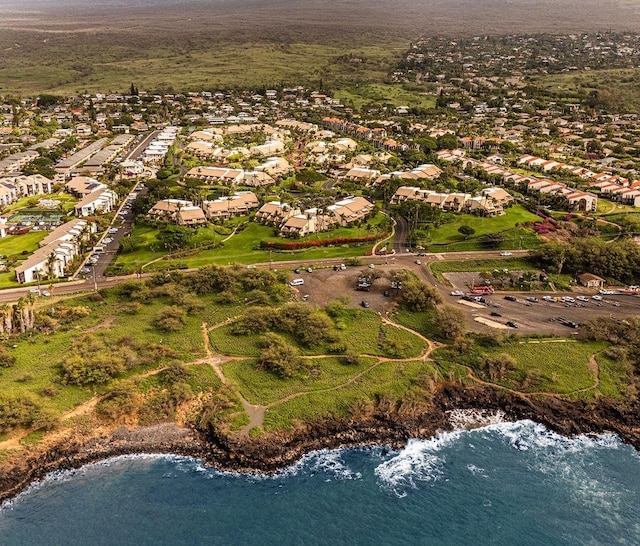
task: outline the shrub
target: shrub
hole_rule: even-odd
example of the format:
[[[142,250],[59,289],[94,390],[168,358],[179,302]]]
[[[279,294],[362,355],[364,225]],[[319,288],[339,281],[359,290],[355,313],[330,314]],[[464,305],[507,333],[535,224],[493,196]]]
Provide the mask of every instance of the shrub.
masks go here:
[[[176,306],[169,306],[161,310],[156,317],[155,322],[156,327],[161,330],[167,332],[175,332],[180,331],[186,322],[186,313],[184,309]]]

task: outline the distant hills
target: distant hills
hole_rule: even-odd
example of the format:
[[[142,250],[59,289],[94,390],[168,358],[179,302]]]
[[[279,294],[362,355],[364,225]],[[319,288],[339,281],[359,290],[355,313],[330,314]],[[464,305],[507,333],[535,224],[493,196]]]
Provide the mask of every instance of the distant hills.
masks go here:
[[[149,89],[198,89],[209,86],[254,86],[320,81],[338,86],[358,82],[377,82],[385,77],[412,41],[424,35],[458,36],[517,33],[521,34],[619,30],[640,31],[640,0],[90,0],[2,0],[0,7],[0,93],[41,91],[74,92],[89,89],[98,90],[123,89],[133,81]],[[364,61],[357,66],[345,64],[344,54],[353,54]]]

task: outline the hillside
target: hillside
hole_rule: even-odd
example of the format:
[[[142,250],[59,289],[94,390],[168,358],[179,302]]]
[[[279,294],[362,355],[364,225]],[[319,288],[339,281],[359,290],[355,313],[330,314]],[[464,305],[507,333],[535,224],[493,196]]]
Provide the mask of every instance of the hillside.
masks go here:
[[[247,1],[139,0],[133,3],[112,0],[93,5],[74,0],[34,1],[27,4],[11,1],[0,9],[0,49],[5,53],[0,59],[0,92],[111,90],[121,89],[134,80],[142,88],[189,88],[269,85],[281,82],[312,82],[320,79],[339,88],[355,81],[380,81],[412,40],[424,34],[460,35],[513,32],[570,31],[634,28],[640,9],[638,0],[578,1],[523,0],[381,1],[336,2],[295,0],[266,2]],[[355,66],[339,59],[346,53],[365,61]]]

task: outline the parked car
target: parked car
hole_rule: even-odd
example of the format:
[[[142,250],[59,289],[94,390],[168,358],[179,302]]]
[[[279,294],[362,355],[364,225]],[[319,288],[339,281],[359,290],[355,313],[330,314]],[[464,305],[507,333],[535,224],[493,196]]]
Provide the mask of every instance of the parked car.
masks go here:
[[[500,256],[512,256],[512,252],[506,251],[502,251],[500,254]]]
[[[492,316],[496,317],[500,317],[502,316],[501,313],[494,311],[493,311],[489,314]]]
[[[512,321],[508,321],[507,323],[506,321],[506,326],[516,329],[519,328],[518,324]]]
[[[372,263],[371,263],[367,266],[371,269],[374,269],[375,267],[376,266]]]
[[[594,295],[590,297],[592,298],[591,299],[595,300],[596,301],[601,301],[604,299],[600,296],[598,295]]]
[[[539,302],[538,298],[534,297],[526,297],[526,301],[533,302],[533,303],[537,303]]]
[[[300,268],[297,268],[293,271],[297,274],[300,274],[301,272]]]
[[[369,308],[369,303],[367,301],[363,300],[361,302],[361,306],[364,308]]]
[[[578,296],[575,298],[579,301],[584,302],[588,302],[590,301],[588,297],[582,296]]]
[[[415,264],[420,265],[421,265],[421,260],[417,260],[416,259]]]
[[[313,271],[314,270],[310,267],[309,267],[305,270],[309,273],[312,273]]]
[[[45,297],[50,297],[51,295],[52,294],[48,291],[43,291],[42,290],[41,295]]]
[[[346,266],[345,264],[341,264],[340,266],[340,270],[346,270]]]
[[[384,296],[386,297],[390,297],[391,295],[390,291],[389,290],[385,290],[383,293]]]
[[[550,302],[555,302],[555,299],[551,296],[544,296],[541,298],[545,301]]]
[[[464,296],[464,292],[459,290],[455,290],[450,293],[451,296],[458,297]]]
[[[422,252],[421,251],[418,255],[418,257],[426,257],[427,255],[426,253]]]
[[[517,297],[510,295],[506,295],[505,297],[504,295],[504,299],[510,301],[516,302],[517,301]]]

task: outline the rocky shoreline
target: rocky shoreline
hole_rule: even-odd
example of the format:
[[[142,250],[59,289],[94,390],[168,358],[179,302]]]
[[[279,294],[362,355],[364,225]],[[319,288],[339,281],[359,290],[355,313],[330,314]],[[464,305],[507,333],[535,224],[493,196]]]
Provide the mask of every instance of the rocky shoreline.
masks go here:
[[[214,429],[202,430],[182,428],[172,423],[131,429],[122,427],[111,432],[87,438],[79,433],[53,446],[32,452],[26,457],[4,462],[0,467],[0,502],[14,497],[31,484],[55,471],[76,469],[87,464],[118,456],[143,453],[172,454],[194,457],[220,470],[271,473],[293,464],[305,454],[316,450],[379,444],[400,448],[411,438],[429,438],[439,432],[453,429],[450,413],[461,409],[490,413],[501,412],[506,420],[531,419],[564,436],[613,432],[625,442],[640,450],[640,411],[616,401],[606,400],[597,402],[569,401],[553,396],[523,396],[503,390],[483,386],[465,387],[455,384],[446,384],[434,395],[430,410],[411,415],[403,415],[390,411],[375,411],[370,414],[344,419],[328,419],[287,432],[270,433],[254,438],[237,438],[220,433]],[[479,421],[466,423],[470,427],[487,424]]]

